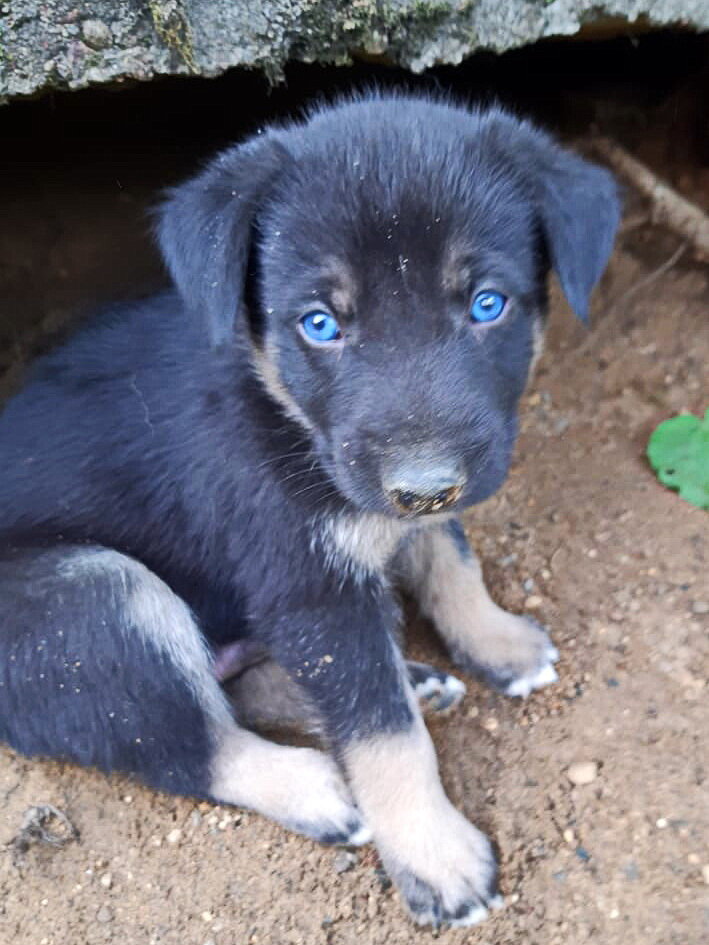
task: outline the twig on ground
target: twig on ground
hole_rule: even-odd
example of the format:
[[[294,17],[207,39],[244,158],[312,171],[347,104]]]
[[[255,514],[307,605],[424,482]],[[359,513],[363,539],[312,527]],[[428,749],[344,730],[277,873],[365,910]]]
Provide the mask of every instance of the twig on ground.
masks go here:
[[[692,248],[697,257],[709,262],[709,216],[699,207],[684,197],[655,174],[645,165],[615,142],[603,137],[593,138],[592,145],[595,151],[607,161],[610,166],[622,176],[626,178],[645,196],[651,200],[653,222],[665,225],[685,240]]]
[[[677,263],[688,247],[689,243],[685,242],[680,245],[665,261],[637,282],[632,285],[613,302],[613,309],[617,308],[637,292],[645,288],[654,282],[668,271]]]

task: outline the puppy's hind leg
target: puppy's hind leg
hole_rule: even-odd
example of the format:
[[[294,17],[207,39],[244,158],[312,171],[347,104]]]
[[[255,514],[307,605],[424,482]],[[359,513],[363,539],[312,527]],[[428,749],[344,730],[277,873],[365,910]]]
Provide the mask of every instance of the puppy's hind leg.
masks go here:
[[[277,664],[271,660],[264,660],[258,664],[247,668],[226,685],[226,690],[239,719],[246,727],[258,729],[277,729],[313,735],[324,735],[324,720],[305,690]],[[465,684],[454,676],[427,664],[407,660],[406,667],[409,682],[424,712],[446,714],[459,704],[466,692]],[[357,680],[353,679],[349,685],[355,686]]]
[[[47,549],[16,549],[0,554],[0,738],[25,754],[50,756],[136,775],[151,786],[171,792],[206,797],[251,808],[317,840],[335,842],[358,842],[368,839],[359,814],[335,763],[320,751],[275,745],[237,726],[214,675],[211,658],[190,610],[159,578],[135,560],[105,548],[64,546]]]

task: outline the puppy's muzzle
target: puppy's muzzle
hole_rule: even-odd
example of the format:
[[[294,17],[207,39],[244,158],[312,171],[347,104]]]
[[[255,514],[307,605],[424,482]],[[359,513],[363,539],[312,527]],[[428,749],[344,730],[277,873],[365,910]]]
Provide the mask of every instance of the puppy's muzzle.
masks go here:
[[[415,516],[443,511],[453,505],[460,496],[465,483],[465,478],[461,471],[452,463],[442,463],[433,465],[428,464],[416,466],[412,465],[400,466],[388,472],[384,477],[383,486],[389,500],[400,515]]]

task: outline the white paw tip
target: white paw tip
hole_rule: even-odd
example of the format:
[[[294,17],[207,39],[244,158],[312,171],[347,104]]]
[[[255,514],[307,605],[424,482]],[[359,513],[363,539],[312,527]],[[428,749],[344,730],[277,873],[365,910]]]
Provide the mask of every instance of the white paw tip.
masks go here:
[[[497,911],[503,908],[505,904],[503,896],[498,894],[488,901],[488,905],[491,910]]]
[[[471,909],[465,916],[460,919],[453,920],[450,925],[454,927],[472,926],[478,924],[486,919],[488,915],[488,910],[481,905]]]
[[[548,663],[543,666],[538,672],[532,675],[518,678],[508,685],[505,691],[506,695],[514,697],[527,697],[533,690],[557,681],[559,677],[552,664]]]
[[[372,832],[367,826],[363,825],[357,830],[347,839],[347,845],[360,846],[371,842],[372,838]]]
[[[453,699],[459,699],[463,697],[467,690],[465,684],[459,679],[451,675],[446,675],[442,680],[437,677],[431,677],[418,684],[414,688],[414,692],[419,699],[426,700],[430,699],[435,696],[447,696]]]
[[[560,655],[558,649],[551,644],[547,650],[547,657],[551,662],[555,662],[559,659]]]
[[[441,685],[439,680],[434,677],[431,677],[418,684],[414,687],[414,691],[417,697],[421,699],[427,699],[441,691]]]
[[[447,675],[444,682],[444,688],[449,693],[463,696],[466,692],[466,685],[459,679],[451,675]]]

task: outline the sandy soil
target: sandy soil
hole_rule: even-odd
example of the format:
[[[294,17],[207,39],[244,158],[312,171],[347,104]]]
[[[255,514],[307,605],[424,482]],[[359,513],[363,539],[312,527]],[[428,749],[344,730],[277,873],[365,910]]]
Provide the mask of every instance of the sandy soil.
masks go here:
[[[439,938],[448,944],[631,945],[696,945],[709,939],[709,818],[706,678],[709,667],[709,518],[657,484],[644,459],[645,441],[656,423],[681,409],[704,410],[709,392],[709,275],[685,256],[663,273],[657,270],[678,248],[673,238],[649,227],[644,207],[631,199],[617,252],[595,300],[592,332],[575,323],[555,291],[549,345],[523,407],[523,429],[511,478],[500,495],[470,513],[466,521],[496,599],[513,610],[530,612],[550,626],[561,655],[559,683],[523,702],[507,700],[470,680],[466,700],[453,716],[431,722],[446,786],[455,803],[499,842],[506,908],[478,929],[433,933],[412,927],[384,878],[371,847],[350,855],[302,840],[248,812],[156,794],[126,779],[20,757],[0,746],[0,941],[22,945],[91,945],[95,943],[194,945],[401,943]],[[90,272],[96,286],[154,278],[154,260],[140,250],[117,276],[112,268],[122,233],[134,238],[142,202],[125,183],[114,208],[112,230],[81,214],[39,195],[46,221],[45,236],[7,239],[4,257],[11,286],[25,279],[12,260],[21,259],[27,275],[42,265],[45,278],[14,297],[62,322],[74,301],[61,287]],[[29,806],[50,803],[67,813],[81,837],[60,847],[32,843],[23,853],[13,843]],[[427,627],[414,625],[411,634],[411,653],[442,665],[446,661]],[[566,773],[574,762],[594,762],[596,774],[589,784],[573,786]],[[38,292],[61,302],[53,316]]]

